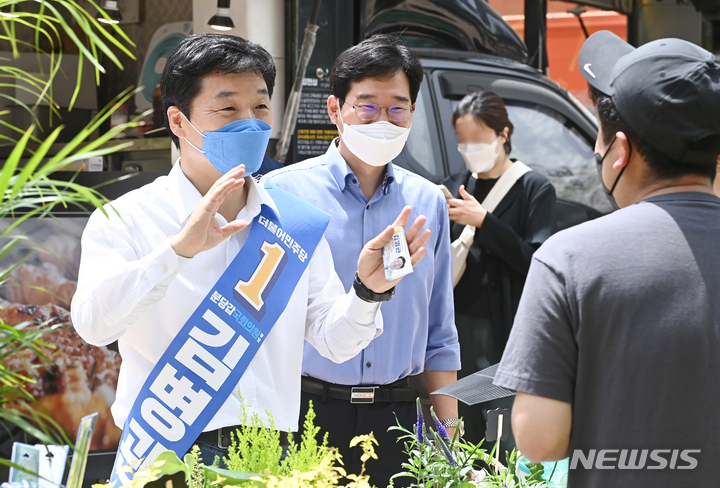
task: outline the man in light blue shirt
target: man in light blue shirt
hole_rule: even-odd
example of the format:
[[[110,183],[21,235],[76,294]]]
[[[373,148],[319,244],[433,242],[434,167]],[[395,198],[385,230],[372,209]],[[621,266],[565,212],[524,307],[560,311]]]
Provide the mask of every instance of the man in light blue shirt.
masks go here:
[[[327,102],[329,117],[339,127],[340,137],[331,143],[326,154],[270,173],[267,177],[269,181],[331,214],[332,218],[325,235],[332,249],[336,270],[346,289],[352,287],[358,257],[364,244],[376,235],[406,206],[411,206],[416,216],[425,215],[431,234],[425,258],[397,288],[393,300],[381,306],[385,325],[384,333],[369,344],[359,355],[342,364],[332,363],[319,355],[306,342],[303,361],[302,416],[312,398],[317,415],[316,424],[329,433],[329,443],[339,448],[348,472],[359,472],[361,450],[347,447],[353,436],[372,432],[379,441],[378,460],[369,461],[366,468],[373,485],[386,486],[391,475],[401,471],[401,463],[408,460],[395,431],[387,432],[387,428],[399,421],[411,431],[414,423],[416,390],[409,388],[407,376],[423,373],[429,392],[455,381],[460,364],[459,346],[454,320],[452,285],[452,264],[447,207],[441,191],[428,180],[392,164],[392,160],[400,153],[407,138],[423,73],[417,56],[390,36],[375,36],[343,52],[335,62],[330,77],[332,93]],[[448,396],[433,395],[431,399],[439,418],[449,426],[451,436],[457,421],[457,401]],[[351,389],[359,386],[380,387],[367,390]],[[398,478],[395,485],[402,484],[407,478]]]

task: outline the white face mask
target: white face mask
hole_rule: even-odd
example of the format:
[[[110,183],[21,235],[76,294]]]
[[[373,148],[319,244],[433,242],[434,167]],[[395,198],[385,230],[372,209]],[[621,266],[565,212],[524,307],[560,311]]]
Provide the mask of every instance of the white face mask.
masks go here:
[[[499,138],[491,144],[484,143],[458,144],[458,149],[462,156],[469,171],[473,173],[485,173],[491,170],[495,165],[499,152],[497,149]]]
[[[338,111],[343,127],[341,138],[347,149],[364,162],[372,166],[384,166],[400,154],[408,138],[410,127],[400,127],[387,121],[379,121],[368,124],[348,125],[343,121],[340,111]]]

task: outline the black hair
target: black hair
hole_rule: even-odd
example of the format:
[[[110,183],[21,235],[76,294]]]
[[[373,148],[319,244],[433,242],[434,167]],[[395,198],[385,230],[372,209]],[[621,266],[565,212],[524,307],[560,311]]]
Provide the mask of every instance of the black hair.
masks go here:
[[[331,92],[342,104],[351,88],[352,84],[367,78],[377,78],[381,79],[393,76],[401,70],[405,73],[409,82],[411,103],[415,104],[424,73],[419,59],[414,52],[400,43],[399,39],[391,35],[377,34],[346,50],[338,56],[332,67],[330,77]]]
[[[499,136],[506,127],[508,128],[508,134],[505,142],[503,146],[507,155],[511,153],[512,148],[511,137],[514,127],[508,116],[507,110],[504,102],[499,96],[492,92],[486,91],[484,92],[476,91],[465,96],[459,103],[455,109],[452,118],[452,124],[455,126],[457,119],[469,114],[489,127]]]
[[[627,137],[633,149],[641,155],[648,165],[653,176],[657,180],[672,180],[687,175],[693,175],[710,178],[713,182],[716,174],[716,165],[704,165],[684,164],[677,161],[656,149],[653,145],[641,138],[637,134],[622,118],[611,97],[590,86],[589,91],[590,97],[596,107],[600,124],[603,134],[603,141],[605,145],[609,145],[617,132],[623,132]]]
[[[223,74],[240,73],[252,71],[263,77],[267,86],[268,94],[272,98],[276,73],[275,64],[270,54],[261,46],[236,36],[211,33],[201,33],[186,37],[178,45],[169,57],[163,70],[160,82],[165,125],[175,145],[179,147],[178,138],[170,129],[167,113],[169,106],[177,106],[189,120],[192,101],[202,89],[202,77],[213,72],[218,72]]]

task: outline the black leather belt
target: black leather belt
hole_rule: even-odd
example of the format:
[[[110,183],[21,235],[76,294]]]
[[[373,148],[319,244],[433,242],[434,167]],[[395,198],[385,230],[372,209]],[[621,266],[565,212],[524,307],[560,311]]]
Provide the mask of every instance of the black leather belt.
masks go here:
[[[228,449],[231,442],[230,433],[242,428],[239,424],[235,426],[226,427],[210,431],[204,432],[199,435],[196,441],[200,441],[215,445],[221,449]],[[280,435],[280,446],[289,446],[288,433],[283,431],[279,431]]]
[[[406,378],[388,385],[372,386],[349,386],[330,383],[307,376],[302,376],[301,381],[301,388],[302,392],[318,395],[323,399],[330,398],[348,401],[351,403],[367,404],[381,402],[413,402],[419,397],[419,391],[413,388],[409,388],[409,380]]]

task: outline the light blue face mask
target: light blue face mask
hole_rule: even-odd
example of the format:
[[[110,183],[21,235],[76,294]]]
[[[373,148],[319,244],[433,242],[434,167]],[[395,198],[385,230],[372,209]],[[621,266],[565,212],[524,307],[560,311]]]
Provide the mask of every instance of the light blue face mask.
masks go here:
[[[241,164],[246,164],[246,176],[258,171],[262,163],[270,137],[272,129],[270,125],[260,119],[243,119],[234,121],[215,131],[200,132],[186,117],[187,122],[204,138],[202,148],[198,148],[186,138],[184,138],[191,146],[205,155],[216,169],[224,174]]]

